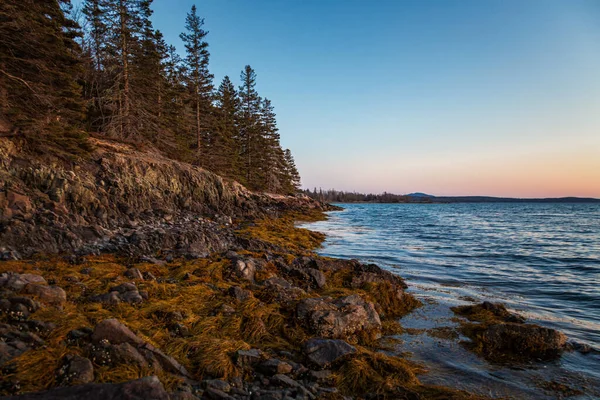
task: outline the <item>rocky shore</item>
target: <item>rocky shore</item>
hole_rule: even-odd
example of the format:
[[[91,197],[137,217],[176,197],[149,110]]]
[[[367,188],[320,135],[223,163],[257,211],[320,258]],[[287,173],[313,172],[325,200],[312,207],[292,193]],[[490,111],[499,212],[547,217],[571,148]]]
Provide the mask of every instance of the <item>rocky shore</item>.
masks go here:
[[[252,193],[239,185],[202,170],[127,146],[98,140],[91,159],[71,164],[28,155],[18,142],[0,139],[0,257],[0,395],[10,399],[279,399],[475,399],[480,397],[463,391],[420,383],[419,376],[427,370],[392,351],[402,328],[399,319],[420,305],[399,277],[372,264],[320,257],[312,252],[323,241],[323,235],[294,226],[297,220],[320,220],[331,207],[306,198]],[[510,353],[525,357],[557,357],[566,346],[566,338],[558,332],[528,324],[499,305],[485,304],[454,310],[472,321],[463,323],[464,335],[472,339],[473,349],[491,360]]]

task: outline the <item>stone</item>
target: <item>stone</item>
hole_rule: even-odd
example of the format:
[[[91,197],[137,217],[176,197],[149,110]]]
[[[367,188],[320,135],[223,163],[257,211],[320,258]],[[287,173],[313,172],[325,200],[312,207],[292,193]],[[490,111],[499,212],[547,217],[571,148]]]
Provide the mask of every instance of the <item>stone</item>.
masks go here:
[[[254,277],[256,270],[256,266],[253,260],[243,260],[238,258],[233,260],[233,270],[236,275],[240,278],[253,282],[254,281]]]
[[[291,373],[293,368],[288,362],[282,361],[278,359],[273,358],[265,361],[258,365],[257,368],[259,371],[267,375],[286,374]]]
[[[341,340],[335,339],[312,338],[303,344],[303,351],[309,361],[314,364],[322,368],[326,367],[347,356],[356,353],[356,348]]]
[[[125,271],[124,276],[131,279],[144,280],[143,274],[141,272],[138,268],[130,268]]]
[[[214,400],[235,400],[235,398],[220,390],[213,388],[208,388],[204,393],[204,397]]]
[[[128,282],[126,282],[115,287],[110,290],[111,292],[115,291],[119,293],[120,294],[122,294],[133,291],[137,291],[137,288],[135,284]]]
[[[484,353],[490,357],[503,356],[507,353],[520,358],[552,358],[558,356],[565,348],[567,337],[562,333],[556,330],[549,328],[526,324],[502,323],[490,325],[485,329],[478,340],[482,344]]]
[[[229,393],[231,389],[231,388],[230,384],[222,380],[216,379],[213,379],[209,380],[205,380],[201,383],[205,389],[210,388],[216,389],[222,391],[220,392]]]
[[[258,349],[252,349],[248,350],[238,350],[236,353],[236,364],[240,367],[244,368],[245,367],[251,367],[259,363],[263,358],[263,352]]]
[[[137,336],[128,328],[116,319],[106,319],[97,324],[92,335],[92,341],[95,343],[105,340],[112,344],[128,343],[138,345],[140,345],[144,343],[142,339]]]
[[[301,384],[286,375],[281,374],[277,374],[272,377],[270,381],[273,385],[286,387],[297,388],[302,386]]]
[[[311,370],[308,374],[308,376],[310,379],[319,383],[326,383],[330,381],[332,377],[332,371],[330,370],[325,370],[315,371]]]
[[[335,299],[327,298],[311,298],[300,301],[297,306],[297,315],[299,319],[305,321],[311,330],[320,336],[328,338],[346,338],[366,329],[373,330],[381,330],[381,320],[372,303],[364,301],[359,295],[352,295]]]
[[[65,303],[67,299],[66,292],[61,288],[57,286],[48,286],[40,284],[34,283],[30,283],[25,286],[24,291],[25,293],[35,295],[42,303],[46,303],[59,306]]]
[[[252,292],[248,290],[242,288],[238,286],[233,286],[229,288],[228,293],[229,295],[238,301],[244,301],[248,299],[252,296]]]
[[[90,360],[78,355],[68,355],[64,357],[63,366],[59,371],[58,380],[63,384],[70,385],[74,385],[90,383],[94,380],[94,369]]]
[[[81,399],[90,400],[104,400],[108,399],[131,400],[169,400],[169,395],[164,388],[157,376],[150,376],[136,380],[117,384],[107,383],[99,384],[91,383],[73,386],[57,388],[45,391],[4,398],[6,400],[77,400]]]
[[[122,301],[118,292],[114,291],[115,292],[111,292],[104,294],[93,296],[89,299],[92,302],[101,303],[109,305],[114,305],[118,304]]]
[[[0,273],[0,287],[6,288],[15,292],[19,292],[24,289],[27,284],[47,284],[46,280],[41,276],[33,274],[27,274],[9,273]]]

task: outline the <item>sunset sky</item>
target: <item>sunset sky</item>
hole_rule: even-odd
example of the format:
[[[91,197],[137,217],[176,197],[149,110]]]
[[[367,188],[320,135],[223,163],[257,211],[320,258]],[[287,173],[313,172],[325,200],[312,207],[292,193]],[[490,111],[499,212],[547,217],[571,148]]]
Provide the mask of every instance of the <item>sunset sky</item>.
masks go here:
[[[373,192],[408,193],[418,191],[439,195],[487,195],[525,197],[580,196],[600,197],[600,0],[417,0],[413,1],[319,0],[205,0],[197,3],[199,14],[205,18],[211,54],[210,67],[217,85],[225,74],[238,82],[241,69],[248,63],[258,72],[258,93],[273,100],[284,146],[292,149],[305,186]],[[193,1],[154,0],[154,26],[164,32],[166,40],[184,50],[178,37]]]

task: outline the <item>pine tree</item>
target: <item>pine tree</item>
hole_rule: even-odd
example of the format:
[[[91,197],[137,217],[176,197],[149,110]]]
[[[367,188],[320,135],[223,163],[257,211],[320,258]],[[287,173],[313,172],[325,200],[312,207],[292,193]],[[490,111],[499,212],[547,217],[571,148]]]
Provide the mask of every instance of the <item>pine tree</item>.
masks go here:
[[[81,124],[83,108],[80,85],[75,80],[81,76],[80,48],[74,39],[81,34],[78,25],[64,14],[62,7],[68,11],[70,5],[70,1],[30,0],[3,0],[0,4],[0,117],[13,127],[13,132],[25,133],[33,140],[46,144],[57,143],[67,152],[77,152],[86,147],[85,137],[76,128]]]
[[[295,164],[295,161],[290,150],[286,148],[285,153],[285,161],[286,165],[287,173],[289,177],[289,184],[288,188],[290,193],[294,193],[301,188],[301,182],[300,175]]]
[[[255,190],[259,186],[260,178],[258,175],[258,163],[255,158],[260,154],[260,143],[258,143],[258,129],[260,106],[260,98],[255,88],[256,84],[256,73],[248,64],[242,72],[240,77],[242,84],[239,89],[241,108],[240,128],[239,132],[242,146],[241,152],[243,159],[244,183]]]
[[[194,115],[195,119],[194,124],[196,139],[196,144],[199,155],[202,151],[203,134],[210,129],[211,95],[213,88],[212,82],[213,76],[208,69],[210,53],[208,51],[208,43],[204,40],[208,32],[203,30],[204,20],[197,15],[196,5],[192,5],[191,12],[187,14],[185,27],[187,31],[180,35],[185,45],[186,50],[185,65],[185,74],[194,110]]]
[[[288,179],[287,175],[284,152],[281,148],[279,131],[276,124],[276,118],[272,104],[270,100],[265,98],[261,103],[261,121],[260,138],[262,150],[261,165],[264,169],[262,175],[264,178],[264,189],[271,192],[277,193],[285,190],[284,187]]]
[[[238,135],[238,123],[240,116],[240,101],[237,93],[235,87],[228,76],[225,76],[215,95],[215,105],[214,132],[211,151],[211,164],[216,172],[228,177],[238,180],[240,179],[241,160],[240,155],[241,148],[240,139]]]

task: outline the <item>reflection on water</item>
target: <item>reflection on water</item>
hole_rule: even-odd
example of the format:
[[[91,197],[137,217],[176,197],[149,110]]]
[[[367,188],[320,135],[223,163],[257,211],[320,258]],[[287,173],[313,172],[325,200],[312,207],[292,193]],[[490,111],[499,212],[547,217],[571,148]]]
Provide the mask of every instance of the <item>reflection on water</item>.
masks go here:
[[[376,263],[403,276],[415,294],[428,301],[425,307],[401,322],[406,328],[430,319],[440,326],[452,327],[450,306],[466,303],[464,299],[502,301],[534,322],[561,330],[574,340],[600,349],[600,206],[596,204],[536,204],[530,203],[496,204],[344,204],[345,211],[330,213],[330,220],[311,224],[305,227],[328,234],[321,254],[334,257],[355,258]],[[487,395],[526,398],[544,398],[544,392],[536,384],[536,375],[566,379],[573,385],[586,388],[586,394],[575,398],[593,398],[600,395],[600,355],[569,353],[556,363],[516,369],[489,365],[466,351],[453,340],[433,339],[427,334],[403,335],[404,344],[399,350],[414,352],[414,358],[424,360],[433,370],[422,380],[442,383],[456,380],[458,374],[464,387]]]

